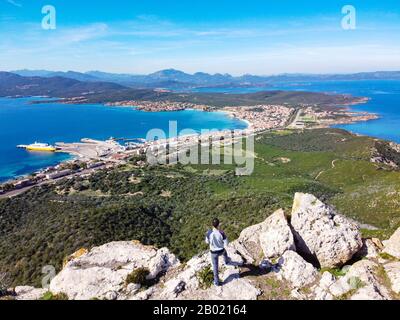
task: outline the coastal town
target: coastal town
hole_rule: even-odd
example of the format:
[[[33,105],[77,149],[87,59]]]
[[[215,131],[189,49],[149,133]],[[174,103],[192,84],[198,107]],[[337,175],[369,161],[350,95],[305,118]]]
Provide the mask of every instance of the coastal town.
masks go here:
[[[217,110],[247,123],[247,128],[243,130],[233,130],[217,131],[205,134],[183,135],[152,141],[147,141],[143,139],[136,139],[132,142],[123,138],[119,139],[111,138],[105,141],[94,140],[86,138],[74,143],[57,143],[54,147],[56,152],[62,152],[70,154],[73,158],[56,166],[37,171],[28,176],[18,178],[0,185],[0,198],[17,196],[35,186],[54,182],[66,178],[70,179],[78,175],[87,175],[106,168],[110,168],[126,163],[129,158],[145,155],[148,151],[166,150],[171,146],[183,149],[209,141],[218,141],[225,139],[224,144],[230,144],[243,137],[272,130],[288,129],[293,130],[302,130],[317,127],[328,127],[332,125],[377,119],[378,115],[362,112],[353,112],[347,109],[339,108],[332,110],[319,109],[318,106],[304,106],[292,107],[285,105],[257,105],[251,106],[225,107]],[[135,107],[140,110],[148,112],[177,111],[192,109],[211,112],[216,111],[215,107],[176,102],[152,102],[125,101],[111,104],[107,106],[120,107]]]
[[[107,103],[106,106],[125,107],[133,107],[138,110],[150,112],[171,111],[196,110],[204,111],[208,111],[212,110],[212,107],[205,105],[200,105],[192,103],[183,102],[163,101],[141,101],[129,100],[127,101],[118,102],[112,103]]]

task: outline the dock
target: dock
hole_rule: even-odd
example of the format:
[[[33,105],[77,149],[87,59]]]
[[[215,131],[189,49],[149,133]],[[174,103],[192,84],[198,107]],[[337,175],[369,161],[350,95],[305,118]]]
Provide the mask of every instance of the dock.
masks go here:
[[[83,161],[88,160],[99,160],[116,153],[124,151],[126,149],[121,145],[113,140],[109,140],[103,141],[85,138],[80,141],[82,142],[72,143],[64,143],[62,142],[56,143],[57,151],[71,154],[78,157]]]

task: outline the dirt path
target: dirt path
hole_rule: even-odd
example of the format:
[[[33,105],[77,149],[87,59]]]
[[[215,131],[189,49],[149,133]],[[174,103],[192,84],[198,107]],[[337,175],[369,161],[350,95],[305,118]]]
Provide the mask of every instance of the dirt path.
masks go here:
[[[324,171],[319,172],[317,176],[316,175],[315,180],[319,180],[318,179],[321,175],[322,174],[325,172],[326,172],[326,170],[322,170]],[[336,159],[332,161],[331,166],[332,164],[332,168],[333,170],[336,166],[335,167],[335,162],[339,160],[340,159]]]

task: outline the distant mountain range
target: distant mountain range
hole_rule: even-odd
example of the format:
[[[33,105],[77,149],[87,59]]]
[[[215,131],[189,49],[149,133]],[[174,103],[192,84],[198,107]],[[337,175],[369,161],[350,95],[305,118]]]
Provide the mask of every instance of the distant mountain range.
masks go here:
[[[17,70],[11,72],[21,76],[30,77],[43,77],[47,78],[54,77],[62,77],[80,81],[93,82],[111,82],[126,86],[137,88],[158,88],[179,89],[185,89],[197,87],[246,86],[265,86],[272,85],[277,82],[310,81],[354,80],[391,80],[400,79],[400,71],[386,71],[368,72],[349,74],[285,74],[266,76],[260,76],[248,74],[236,77],[229,74],[211,74],[200,72],[190,74],[174,69],[167,69],[146,75],[124,74],[109,73],[98,71],[90,71],[85,73],[70,71],[65,72],[59,71],[35,70]]]
[[[73,79],[66,77],[54,76],[56,77],[22,76],[7,72],[0,72],[0,96],[15,96],[19,95],[24,96],[36,96],[38,95],[54,97],[73,97],[77,96],[98,94],[106,92],[113,92],[123,90],[127,88],[119,84],[107,82],[86,82]]]
[[[316,104],[329,106],[334,105],[343,105],[357,101],[350,96],[319,93],[288,91],[262,91],[254,93],[242,94],[207,93],[192,93],[190,92],[182,93],[167,91],[162,91],[149,88],[145,89],[131,88],[120,84],[104,81],[82,81],[65,77],[55,76],[56,77],[22,76],[17,74],[6,72],[0,72],[0,97],[13,97],[44,96],[58,98],[62,98],[64,102],[75,103],[105,103],[131,100],[140,101],[167,101],[184,102],[214,106],[219,107],[224,106],[270,104],[282,104],[284,103],[292,105],[305,104]],[[161,79],[165,73],[159,75]]]

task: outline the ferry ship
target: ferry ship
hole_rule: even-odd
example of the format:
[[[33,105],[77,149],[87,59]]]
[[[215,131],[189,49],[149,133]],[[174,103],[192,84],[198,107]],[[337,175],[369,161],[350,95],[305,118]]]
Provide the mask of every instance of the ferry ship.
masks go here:
[[[39,151],[50,152],[54,152],[57,150],[56,147],[53,146],[46,143],[42,143],[36,142],[35,143],[28,145],[20,145],[16,147],[21,148],[23,148],[30,151]]]

